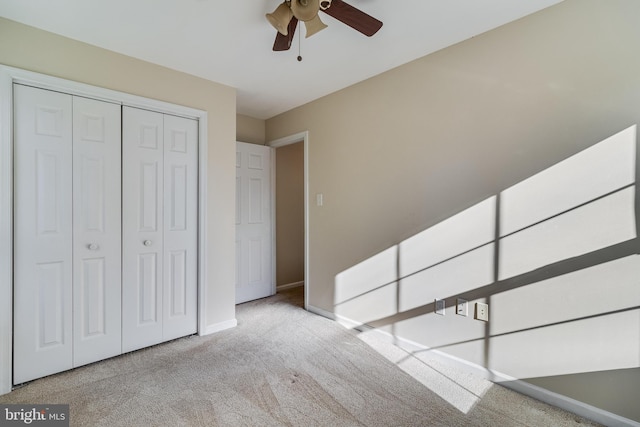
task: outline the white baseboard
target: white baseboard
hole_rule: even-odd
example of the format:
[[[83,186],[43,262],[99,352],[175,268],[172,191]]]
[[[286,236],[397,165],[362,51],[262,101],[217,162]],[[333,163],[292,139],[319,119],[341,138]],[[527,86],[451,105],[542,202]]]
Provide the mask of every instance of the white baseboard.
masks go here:
[[[300,282],[295,282],[287,284],[279,285],[276,288],[277,291],[281,291],[283,290],[290,289],[298,287],[304,286],[304,281],[298,281]]]
[[[199,331],[199,336],[203,336],[211,334],[232,328],[237,326],[237,321],[235,318],[229,320],[206,326],[203,331]]]
[[[347,329],[354,329],[364,332],[375,333],[381,338],[401,348],[410,353],[429,351],[429,354],[441,362],[452,367],[475,375],[525,395],[610,427],[640,427],[640,423],[634,421],[582,402],[537,386],[499,372],[488,369],[484,367],[438,350],[434,350],[416,342],[392,335],[389,333],[343,317],[336,314],[314,306],[308,306],[308,311],[336,321]]]
[[[607,426],[612,427],[640,427],[640,423],[620,416],[574,399],[553,392],[521,380],[508,380],[504,379],[500,381],[495,382],[520,393],[568,411]],[[509,381],[506,383],[501,381]]]

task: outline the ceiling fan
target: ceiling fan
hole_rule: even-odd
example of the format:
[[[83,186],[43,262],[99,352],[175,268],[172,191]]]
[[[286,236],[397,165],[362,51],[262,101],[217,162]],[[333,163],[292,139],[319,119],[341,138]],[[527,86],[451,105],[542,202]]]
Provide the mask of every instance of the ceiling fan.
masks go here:
[[[383,23],[360,10],[340,0],[286,0],[277,7],[274,12],[266,15],[267,19],[278,32],[273,47],[273,51],[282,51],[290,49],[298,22],[302,20],[305,24],[307,38],[327,27],[321,20],[319,16],[320,10],[367,36],[372,36],[382,27]]]

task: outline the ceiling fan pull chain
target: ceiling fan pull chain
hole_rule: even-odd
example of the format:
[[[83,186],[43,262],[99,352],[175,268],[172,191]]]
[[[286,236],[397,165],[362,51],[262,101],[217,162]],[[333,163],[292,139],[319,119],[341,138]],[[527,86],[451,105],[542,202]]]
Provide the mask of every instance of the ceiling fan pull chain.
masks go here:
[[[301,50],[301,31],[299,31],[298,34],[299,41],[298,42],[298,47],[299,53],[297,57],[297,59],[300,63],[302,61]]]

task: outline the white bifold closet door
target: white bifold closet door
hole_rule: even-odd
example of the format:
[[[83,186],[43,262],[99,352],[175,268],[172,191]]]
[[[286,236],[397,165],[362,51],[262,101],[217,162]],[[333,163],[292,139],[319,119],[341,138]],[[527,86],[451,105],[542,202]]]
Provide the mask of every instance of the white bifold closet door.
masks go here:
[[[197,121],[135,108],[123,107],[123,217],[123,351],[130,351],[197,332],[197,162],[198,156]]]
[[[120,106],[26,86],[14,85],[14,317],[14,384],[20,383],[112,356],[121,353],[121,337],[120,168]]]

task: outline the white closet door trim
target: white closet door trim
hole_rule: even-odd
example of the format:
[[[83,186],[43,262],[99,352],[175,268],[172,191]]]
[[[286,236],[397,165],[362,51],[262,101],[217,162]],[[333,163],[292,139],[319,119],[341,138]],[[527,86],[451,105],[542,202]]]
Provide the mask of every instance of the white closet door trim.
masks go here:
[[[157,100],[142,97],[130,94],[59,78],[11,67],[0,65],[0,74],[7,75],[12,83],[19,83],[44,89],[63,92],[73,95],[82,96],[98,100],[136,107],[144,109],[149,109],[158,112],[191,118],[200,118],[207,115],[205,111]]]
[[[168,114],[197,119],[199,123],[199,150],[198,154],[199,172],[198,198],[199,202],[198,237],[198,330],[200,335],[207,335],[205,310],[207,294],[206,290],[207,276],[206,262],[207,254],[206,235],[207,201],[207,147],[208,119],[206,111],[191,108],[88,85],[7,66],[0,65],[0,394],[10,393],[12,386],[12,366],[13,272],[13,242],[12,238],[13,216],[13,141],[13,104],[12,87],[14,82],[91,98],[123,105],[148,109]]]
[[[13,153],[11,139],[13,118],[12,107],[13,103],[12,94],[12,80],[10,75],[3,73],[0,77],[0,394],[7,393],[11,390],[12,382],[12,326],[13,313],[12,309],[13,295],[13,257],[12,253],[13,245],[12,229],[13,225],[12,210],[13,190]]]

